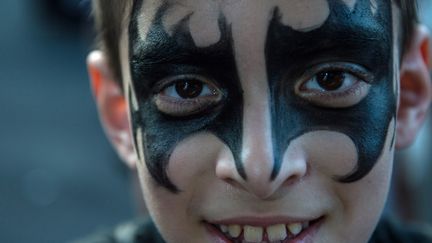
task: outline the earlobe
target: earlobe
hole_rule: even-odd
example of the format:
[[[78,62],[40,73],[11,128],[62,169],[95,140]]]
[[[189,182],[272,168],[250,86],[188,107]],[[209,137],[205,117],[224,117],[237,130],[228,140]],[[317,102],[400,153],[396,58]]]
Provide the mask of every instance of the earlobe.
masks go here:
[[[397,133],[396,148],[400,149],[409,146],[414,140],[425,118],[428,109],[431,103],[432,92],[432,88],[430,72],[431,68],[430,61],[430,55],[429,51],[430,37],[429,33],[425,26],[418,25],[414,31],[410,47],[406,52],[402,60],[401,67],[400,93],[399,102]]]
[[[122,160],[131,168],[135,168],[137,158],[133,146],[130,125],[128,118],[128,112],[126,100],[122,92],[120,84],[116,83],[111,72],[106,58],[103,52],[99,51],[92,51],[87,58],[87,65],[93,93],[97,106],[99,112],[99,116],[107,135]]]

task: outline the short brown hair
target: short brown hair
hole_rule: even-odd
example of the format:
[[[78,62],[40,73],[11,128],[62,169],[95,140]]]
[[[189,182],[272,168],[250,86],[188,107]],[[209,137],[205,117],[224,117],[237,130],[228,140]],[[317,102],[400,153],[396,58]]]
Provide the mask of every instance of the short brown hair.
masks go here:
[[[108,61],[114,76],[115,81],[121,82],[122,78],[120,59],[119,45],[122,32],[127,9],[127,2],[132,0],[92,0],[93,14],[97,36],[97,46],[107,55]]]
[[[92,0],[93,6],[93,13],[95,21],[95,25],[98,36],[98,45],[106,54],[115,80],[121,83],[122,77],[119,50],[120,39],[124,25],[123,21],[128,13],[126,13],[127,5],[132,0]],[[401,10],[401,25],[402,30],[401,43],[402,51],[406,50],[409,45],[415,26],[418,22],[417,7],[417,0],[394,0]]]

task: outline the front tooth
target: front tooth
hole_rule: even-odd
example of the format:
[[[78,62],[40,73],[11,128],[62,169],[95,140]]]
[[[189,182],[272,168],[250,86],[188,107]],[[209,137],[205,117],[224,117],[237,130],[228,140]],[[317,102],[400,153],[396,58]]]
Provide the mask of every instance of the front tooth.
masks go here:
[[[243,232],[244,239],[249,242],[261,242],[262,240],[262,236],[264,232],[264,229],[261,227],[255,227],[247,225],[246,224],[243,228],[244,231]]]
[[[224,225],[220,225],[220,228],[223,233],[227,233],[228,231],[228,226]]]
[[[267,230],[267,235],[269,240],[273,242],[274,241],[284,240],[287,236],[286,227],[284,224],[277,224],[279,225],[274,225],[267,227],[266,232]]]
[[[261,242],[263,237],[263,231],[264,231],[262,227],[244,226],[244,233],[243,233],[245,241],[250,242]]]
[[[241,229],[240,225],[229,225],[228,230],[229,235],[234,238],[235,238],[239,237],[241,233]]]
[[[289,231],[295,236],[301,232],[302,230],[302,224],[298,223],[291,223],[293,224],[289,224],[288,227]]]

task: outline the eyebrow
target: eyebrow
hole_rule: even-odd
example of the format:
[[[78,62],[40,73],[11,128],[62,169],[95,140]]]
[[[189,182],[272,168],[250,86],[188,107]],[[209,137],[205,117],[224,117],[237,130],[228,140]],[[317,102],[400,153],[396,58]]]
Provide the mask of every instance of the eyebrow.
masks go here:
[[[306,66],[311,65],[322,60],[335,59],[340,59],[348,61],[358,62],[368,68],[376,68],[379,63],[383,63],[381,60],[388,58],[386,44],[391,41],[383,34],[378,34],[375,29],[360,27],[349,27],[330,31],[321,29],[314,31],[305,33],[294,31],[278,31],[279,39],[277,46],[270,46],[265,48],[274,48],[278,49],[277,54],[271,58],[275,59],[282,63],[290,63],[296,59],[296,65]],[[180,44],[175,41],[175,36],[171,37],[166,36],[162,37],[159,34],[157,43],[151,42],[144,42],[139,45],[141,46],[133,56],[132,61],[134,65],[138,65],[143,72],[150,73],[154,68],[169,65],[187,65],[201,67],[215,65],[221,65],[231,61],[233,53],[230,53],[232,49],[231,43],[223,43],[224,41],[208,47],[200,48],[196,47],[192,41],[184,42]],[[318,36],[318,38],[313,38],[310,36]]]
[[[177,26],[172,35],[168,34],[164,28],[160,18],[156,18],[144,41],[137,36],[137,25],[132,25],[130,31],[134,36],[129,40],[132,47],[130,50],[130,56],[131,66],[136,75],[145,78],[150,82],[168,75],[178,74],[180,72],[192,72],[204,74],[215,73],[219,73],[224,70],[235,70],[235,64],[233,48],[231,41],[231,30],[222,15],[218,21],[221,33],[221,38],[217,43],[204,47],[197,47],[195,44],[187,24],[188,18],[183,19]]]
[[[277,26],[273,31],[277,31],[277,45],[278,51],[273,58],[279,58],[281,62],[293,59],[297,62],[303,63],[331,59],[349,60],[359,62],[364,65],[373,67],[379,61],[388,58],[388,47],[391,42],[391,38],[383,33],[379,33],[376,29],[363,26],[341,26],[332,24],[332,29],[318,29],[310,32],[302,33],[287,29],[286,27],[281,31]],[[266,51],[271,48],[276,48],[273,46],[267,46]]]
[[[310,65],[321,60],[336,59],[342,59],[339,61],[349,61],[358,62],[366,67],[375,68],[379,61],[388,58],[387,51],[392,36],[387,33],[383,33],[385,28],[376,21],[372,21],[368,24],[346,22],[335,20],[331,21],[328,19],[324,25],[319,28],[306,32],[297,31],[280,23],[280,18],[274,17],[270,22],[267,37],[265,50],[267,55],[270,49],[278,49],[274,56],[269,57],[283,63],[291,63],[292,59],[296,60],[295,64],[305,66]],[[140,72],[150,73],[157,67],[173,65],[187,65],[199,67],[204,67],[210,65],[222,65],[230,62],[233,57],[232,35],[229,27],[225,25],[224,20],[220,18],[220,25],[222,34],[219,42],[207,47],[196,47],[186,23],[188,19],[183,19],[184,23],[171,35],[166,32],[160,20],[153,23],[145,41],[136,36],[130,40],[130,44],[134,46],[131,50],[130,56],[132,64],[140,68]],[[271,37],[278,39],[273,46],[268,44]]]
[[[163,37],[165,38],[159,38],[157,44],[145,42],[143,42],[141,46],[133,55],[133,59],[141,62],[141,65],[147,65],[180,64],[191,64],[189,65],[208,63],[217,63],[222,62],[229,57],[228,53],[231,48],[223,43],[218,43],[211,46],[200,48],[196,47],[193,42],[179,44],[174,41],[175,37],[169,38]]]

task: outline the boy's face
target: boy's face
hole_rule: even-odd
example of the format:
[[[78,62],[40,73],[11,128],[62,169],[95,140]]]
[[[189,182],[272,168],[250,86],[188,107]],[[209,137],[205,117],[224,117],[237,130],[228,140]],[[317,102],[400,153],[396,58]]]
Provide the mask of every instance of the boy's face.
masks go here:
[[[140,162],[138,167],[147,205],[163,236],[170,242],[366,242],[378,221],[387,195],[393,158],[397,96],[398,51],[392,17],[395,12],[390,1],[356,0],[216,0],[145,0],[139,0],[133,5],[129,29],[123,37],[122,59],[126,95],[129,101],[134,140]]]

